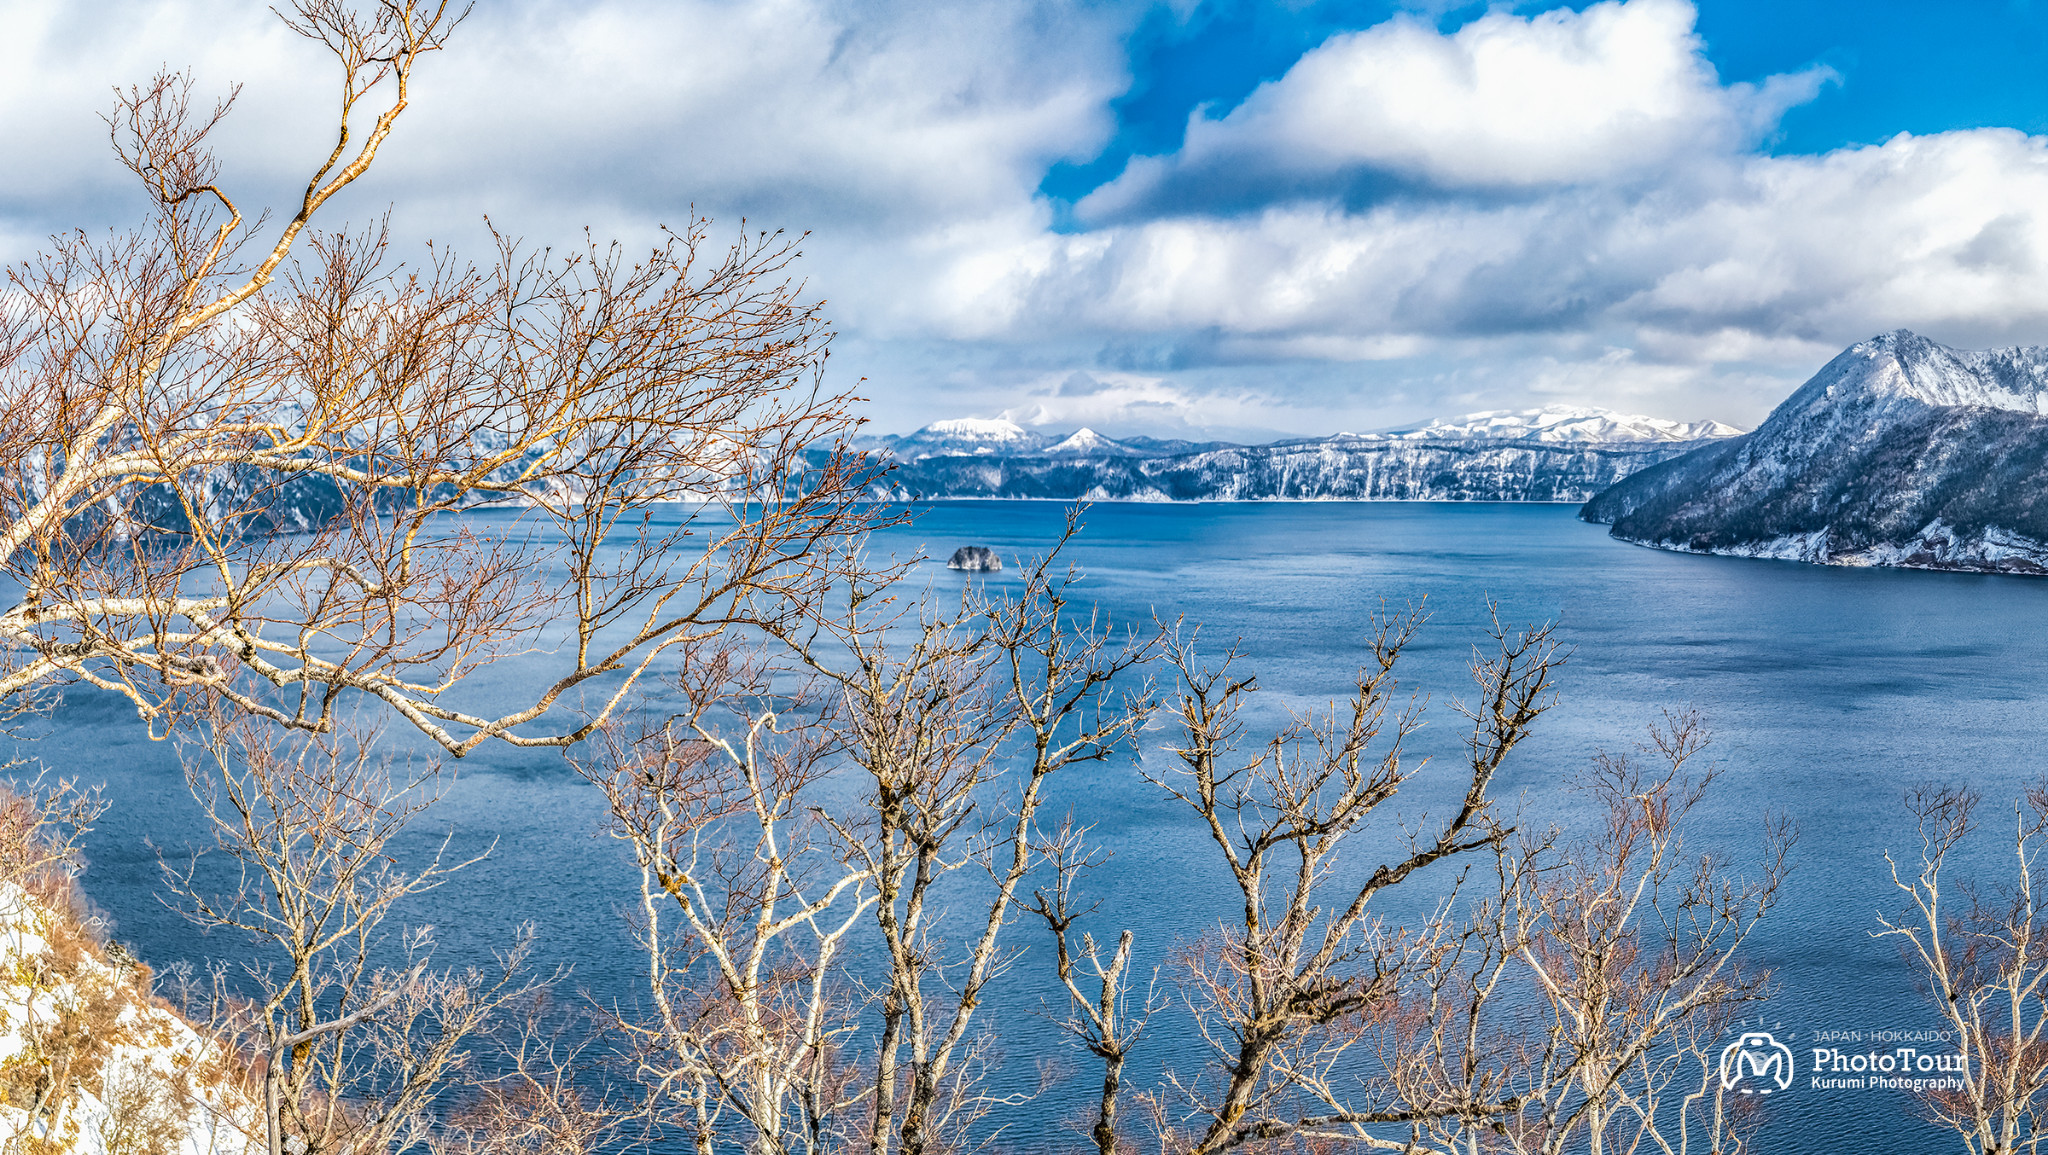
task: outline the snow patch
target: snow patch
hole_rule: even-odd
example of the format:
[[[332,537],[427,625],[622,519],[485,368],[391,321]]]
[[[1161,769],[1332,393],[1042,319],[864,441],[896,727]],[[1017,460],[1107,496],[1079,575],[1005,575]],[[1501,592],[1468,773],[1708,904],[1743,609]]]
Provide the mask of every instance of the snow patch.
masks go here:
[[[1904,400],[1940,407],[1979,407],[2039,415],[2048,414],[2048,346],[2021,346],[1981,350],[1955,349],[1902,328],[1852,345],[1828,364],[1780,408],[1789,411],[1808,411],[1858,400],[1884,402]]]
[[[1836,549],[1832,530],[1825,529],[1733,545],[1709,547],[1673,540],[1639,543],[1670,551],[1852,567],[1884,567],[1992,573],[2048,574],[2048,544],[2002,527],[1989,527],[1974,535],[1959,533],[1937,518],[1904,542],[1889,542],[1857,548]]]

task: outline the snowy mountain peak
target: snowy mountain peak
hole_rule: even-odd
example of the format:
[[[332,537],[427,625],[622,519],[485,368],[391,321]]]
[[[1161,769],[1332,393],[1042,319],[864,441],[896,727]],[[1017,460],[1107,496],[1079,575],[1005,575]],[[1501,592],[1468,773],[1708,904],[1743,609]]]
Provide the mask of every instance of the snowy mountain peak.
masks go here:
[[[1025,440],[1034,436],[1020,426],[1001,418],[987,419],[970,417],[934,421],[910,436],[938,439],[973,440],[996,442]]]
[[[1319,444],[1341,448],[1399,442],[1524,440],[1575,445],[1600,444],[1627,446],[1697,442],[1738,435],[1742,430],[1714,421],[1683,422],[1619,413],[1604,409],[1553,405],[1538,409],[1485,411],[1384,432],[1287,439],[1276,446]],[[1041,434],[1004,419],[960,418],[934,421],[906,436],[877,438],[859,447],[885,452],[900,462],[921,462],[936,458],[965,457],[1005,458],[1054,457],[1082,459],[1151,458],[1233,447],[1225,443],[1172,442],[1142,437],[1115,439],[1085,426],[1065,436]]]
[[[1705,440],[1739,435],[1743,430],[1715,421],[1685,422],[1621,413],[1601,408],[1553,405],[1536,409],[1483,411],[1452,418],[1433,420],[1422,427],[1392,431],[1385,436],[1413,440],[1519,439],[1552,442],[1656,442]]]
[[[1096,456],[1109,455],[1122,456],[1135,454],[1139,451],[1086,427],[1084,427],[1043,451],[1048,454],[1083,454]]]
[[[1659,469],[1638,472],[1589,501],[1581,516],[1613,524],[1615,537],[1669,549],[1828,563],[2048,575],[2048,507],[2036,500],[2048,478],[2040,448],[2048,442],[2048,347],[1957,350],[1904,329],[1853,344],[1821,369],[1746,439],[1703,447]]]
[[[1779,408],[1789,414],[1855,402],[1882,404],[1901,400],[1941,407],[1975,407],[2048,415],[2048,347],[2014,347],[1985,350],[1958,350],[1901,328],[1853,345],[1836,357]]]
[[[958,418],[932,422],[913,433],[896,440],[889,448],[897,458],[913,460],[942,455],[985,455],[1035,453],[1043,450],[1049,439],[1004,419]]]

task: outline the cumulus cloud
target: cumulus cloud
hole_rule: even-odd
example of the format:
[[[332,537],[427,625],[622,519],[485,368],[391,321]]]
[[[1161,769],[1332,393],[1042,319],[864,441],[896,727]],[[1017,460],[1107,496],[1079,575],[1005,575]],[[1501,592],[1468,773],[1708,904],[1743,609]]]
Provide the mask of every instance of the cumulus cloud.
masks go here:
[[[1107,103],[1129,83],[1120,45],[1134,7],[989,0],[974,4],[695,0],[533,0],[478,8],[445,53],[421,63],[413,105],[374,174],[374,196],[401,203],[431,225],[493,213],[547,234],[612,216],[679,218],[690,206],[779,225],[898,239],[1030,208],[1033,191],[1051,162],[1092,153],[1114,129]],[[272,193],[331,145],[332,62],[257,6],[228,0],[117,0],[92,12],[57,0],[26,0],[10,7],[9,34],[0,47],[0,148],[36,160],[0,172],[0,196],[20,212],[121,182],[96,115],[110,107],[109,86],[144,79],[162,65],[192,68],[206,91],[246,86],[222,140],[229,178]]]
[[[1258,202],[1314,192],[1351,193],[1411,189],[1504,189],[1617,180],[1661,172],[1695,157],[1725,155],[1748,147],[1777,124],[1785,109],[1810,99],[1831,73],[1821,68],[1772,78],[1761,85],[1721,85],[1694,29],[1695,10],[1684,0],[1607,0],[1576,13],[1565,9],[1525,18],[1498,11],[1447,34],[1410,15],[1328,40],[1221,118],[1199,109],[1188,121],[1184,146],[1170,156],[1142,158],[1078,206],[1084,219],[1108,220],[1159,207]]]
[[[971,410],[1047,424],[1186,434],[1369,428],[1434,415],[1570,399],[1677,417],[1750,421],[1846,342],[1901,324],[1962,345],[2048,339],[2048,141],[1997,128],[1908,137],[1816,155],[1771,155],[1759,148],[1787,107],[1811,96],[1827,74],[1811,70],[1753,85],[1720,82],[1683,0],[1617,0],[1527,17],[1497,10],[1447,34],[1409,16],[1331,38],[1229,112],[1198,111],[1174,154],[1142,160],[1082,204],[1067,229],[1038,187],[1054,162],[1092,157],[1115,131],[1113,101],[1131,82],[1123,45],[1141,5],[1028,2],[863,4],[842,0],[526,0],[479,9],[453,51],[424,68],[415,104],[372,178],[341,209],[358,219],[395,201],[402,233],[460,238],[484,216],[540,242],[574,239],[578,225],[635,237],[695,211],[814,231],[802,269],[843,334],[837,371],[868,378],[878,424],[892,430]],[[0,48],[0,150],[25,161],[0,168],[0,241],[17,257],[41,230],[133,217],[126,180],[104,151],[107,86],[190,63],[205,88],[248,82],[222,140],[230,187],[275,203],[325,145],[331,67],[257,8],[228,0],[118,0],[92,11],[56,0],[19,0]]]
[[[1642,192],[1576,189],[1505,206],[1411,200],[1353,213],[1331,203],[1295,202],[1246,216],[1183,216],[1073,235],[1033,237],[997,259],[983,252],[964,258],[931,302],[964,335],[1093,327],[1105,332],[1205,331],[1241,342],[1324,342],[1325,356],[1360,360],[1410,355],[1432,340],[1630,326],[1654,332],[1808,338],[1903,323],[1964,328],[1988,336],[2048,326],[2048,140],[1996,129],[1913,137],[1818,156],[1749,157],[1701,181]]]
[[[1627,367],[1667,404],[1699,365],[1783,366],[1782,375],[1808,371],[1850,340],[1902,324],[1962,345],[2041,340],[2048,320],[2048,141],[2009,130],[1980,130],[1894,140],[1819,156],[1750,156],[1651,190],[1582,187],[1503,205],[1412,199],[1354,212],[1332,202],[1298,201],[1239,216],[1181,216],[1063,236],[1029,236],[1001,254],[972,253],[941,280],[926,309],[964,339],[1098,336],[1104,349],[1129,348],[1141,333],[1218,365],[1307,360],[1369,362],[1486,358],[1538,344],[1584,369],[1579,386],[1610,401],[1620,392],[1607,347],[1632,349]],[[1564,394],[1555,367],[1529,391]],[[1655,363],[1686,368],[1677,375],[1647,368]]]

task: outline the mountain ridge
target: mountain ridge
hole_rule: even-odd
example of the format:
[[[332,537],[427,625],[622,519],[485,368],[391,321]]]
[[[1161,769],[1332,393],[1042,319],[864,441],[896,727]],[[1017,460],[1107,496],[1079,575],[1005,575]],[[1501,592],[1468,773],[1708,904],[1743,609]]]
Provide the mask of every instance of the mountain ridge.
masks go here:
[[[1580,516],[1610,525],[1616,538],[1663,549],[1848,565],[1875,565],[2001,573],[2048,573],[2048,347],[1958,350],[1901,328],[1851,345],[1780,404],[1754,432],[1694,450],[1641,471],[1588,501]]]
[[[1630,473],[1739,430],[1717,422],[1678,422],[1583,407],[1549,406],[1540,409],[1489,411],[1383,431],[1280,440],[1266,445],[1109,437],[1085,427],[1064,436],[1037,433],[1005,420],[973,418],[935,422],[909,434],[864,440],[867,450],[893,463],[874,495],[891,500],[998,497],[1106,501],[1396,500],[1487,500],[1581,502]]]

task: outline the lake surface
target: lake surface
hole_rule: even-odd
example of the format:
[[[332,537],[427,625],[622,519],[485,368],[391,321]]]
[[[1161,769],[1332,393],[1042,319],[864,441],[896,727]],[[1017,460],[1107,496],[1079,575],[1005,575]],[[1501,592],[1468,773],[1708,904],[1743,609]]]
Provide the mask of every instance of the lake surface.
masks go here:
[[[1965,780],[1983,791],[1993,814],[2042,771],[2048,689],[2048,580],[1835,568],[1662,553],[1618,543],[1562,506],[1365,503],[1097,506],[1069,556],[1087,572],[1081,592],[1119,621],[1186,616],[1218,650],[1234,641],[1274,707],[1315,705],[1347,690],[1374,611],[1427,597],[1434,618],[1404,663],[1404,683],[1432,694],[1432,721],[1417,745],[1455,775],[1465,726],[1448,705],[1469,686],[1464,670],[1492,597],[1510,621],[1555,620],[1574,653],[1561,678],[1562,701],[1512,759],[1499,788],[1535,821],[1573,822],[1573,799],[1558,788],[1600,748],[1626,748],[1663,707],[1695,706],[1708,716],[1724,777],[1700,813],[1698,844],[1753,855],[1765,811],[1789,812],[1802,831],[1784,901],[1753,938],[1755,960],[1776,969],[1780,991],[1761,1014],[1801,1058],[1794,1091],[1770,1102],[1759,1149],[1795,1153],[1947,1150],[1955,1143],[1919,1120],[1906,1092],[1806,1090],[1806,1040],[1818,1030],[1918,1030],[1934,1027],[1890,941],[1872,939],[1878,914],[1898,910],[1881,852],[1918,850],[1899,797],[1915,781]],[[639,972],[620,920],[629,884],[618,847],[598,834],[599,800],[552,754],[487,748],[467,761],[434,821],[454,826],[457,850],[498,845],[464,882],[421,897],[411,918],[438,925],[444,963],[487,956],[523,919],[539,923],[546,959],[573,963],[578,986],[630,998]],[[56,769],[106,783],[115,807],[92,839],[87,888],[139,955],[157,965],[232,951],[231,944],[200,938],[160,901],[155,846],[174,853],[196,835],[196,815],[167,744],[152,743],[120,703],[76,692],[35,752]],[[1118,856],[1089,883],[1110,923],[1135,927],[1146,968],[1224,913],[1225,881],[1201,832],[1126,763],[1077,771],[1052,801],[1089,819]],[[1058,532],[1063,511],[1052,503],[957,502],[924,507],[915,525],[879,536],[876,548],[904,555],[981,543],[1009,555],[1040,553]],[[1052,994],[1041,950],[1019,961],[987,1007],[1016,1082],[1030,1084],[1035,1060],[1053,1052],[1081,1062],[1034,1012]],[[1069,1146],[1051,1124],[1090,1092],[1086,1064],[1078,1077],[1020,1111],[1007,1135],[1022,1147]],[[1165,1027],[1149,1039],[1132,1076],[1196,1060],[1184,1033]],[[946,592],[968,579],[927,562],[919,578]],[[1040,928],[1018,923],[1012,943],[1038,946]]]

